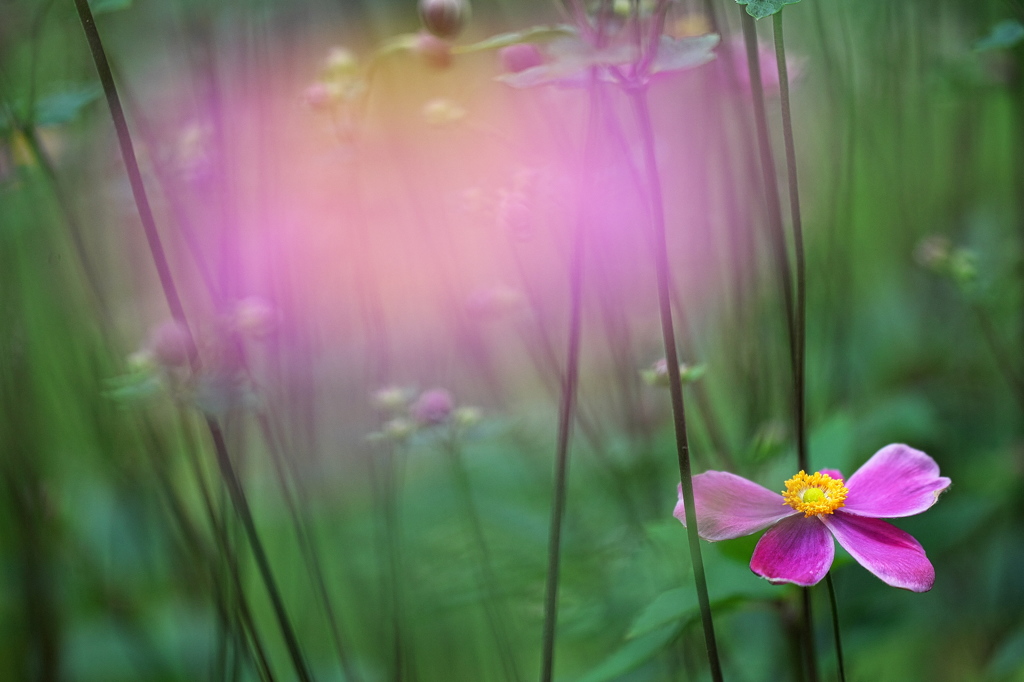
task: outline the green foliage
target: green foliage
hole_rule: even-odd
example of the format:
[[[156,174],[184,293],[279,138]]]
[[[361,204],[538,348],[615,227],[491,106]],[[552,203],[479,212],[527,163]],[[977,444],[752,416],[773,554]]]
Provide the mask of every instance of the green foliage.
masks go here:
[[[992,27],[988,35],[978,40],[974,46],[975,51],[981,52],[993,50],[1013,48],[1024,39],[1024,24],[1014,19],[1010,19],[999,22]]]
[[[49,126],[69,123],[75,120],[88,105],[99,99],[102,94],[102,90],[98,84],[86,84],[88,85],[73,86],[42,98],[36,102],[32,119],[37,126]]]

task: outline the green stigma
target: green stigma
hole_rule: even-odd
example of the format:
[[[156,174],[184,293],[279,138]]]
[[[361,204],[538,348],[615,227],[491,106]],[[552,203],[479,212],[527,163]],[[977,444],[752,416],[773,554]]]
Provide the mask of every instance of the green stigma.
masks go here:
[[[822,502],[825,496],[822,490],[815,488],[809,488],[802,494],[801,499],[804,503],[815,504]]]

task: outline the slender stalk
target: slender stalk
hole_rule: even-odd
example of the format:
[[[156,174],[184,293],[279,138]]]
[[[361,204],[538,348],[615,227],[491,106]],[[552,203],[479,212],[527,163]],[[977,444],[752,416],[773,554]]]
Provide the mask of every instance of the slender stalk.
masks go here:
[[[688,540],[708,659],[713,680],[720,682],[723,678],[716,642],[696,520],[691,467],[685,417],[685,410],[672,316],[670,273],[663,199],[660,174],[655,156],[653,127],[645,89],[640,88],[629,91],[642,139],[642,146],[650,194],[651,212],[655,234],[654,251],[660,316],[665,354],[668,370],[679,469],[683,495]]]
[[[570,270],[570,311],[567,359],[560,400],[553,497],[549,534],[548,559],[545,590],[541,682],[551,682],[553,676],[562,528],[566,503],[569,451],[577,397],[582,314],[584,240],[586,217],[588,213],[586,188],[589,183],[582,181],[578,191],[578,213],[572,240]],[[594,147],[597,130],[599,86],[592,72],[590,80],[590,112],[579,179],[589,178],[591,165],[587,163]]]
[[[796,298],[791,338],[793,355],[794,407],[796,428],[798,463],[801,470],[810,471],[806,429],[806,391],[805,380],[806,358],[806,269],[796,163],[783,28],[783,13],[781,8],[773,17],[773,26],[776,60],[780,86],[780,99],[794,250]],[[811,682],[816,682],[818,678],[810,588],[804,588],[802,595],[808,672]]]
[[[796,294],[794,342],[796,359],[794,381],[798,458],[800,469],[810,471],[806,432],[806,380],[806,268],[795,150],[783,29],[783,12],[781,8],[773,17],[773,23],[776,57],[780,86],[780,99],[793,237]]]
[[[135,154],[131,136],[109,64],[87,0],[74,0],[108,104],[135,201],[164,295],[172,315],[189,334],[189,345],[194,351],[195,346],[180,297],[172,276],[169,263],[163,248]],[[218,465],[235,509],[243,525],[263,581],[270,597],[281,631],[299,679],[308,682],[312,679],[271,570],[269,560],[258,534],[249,506],[229,455],[224,437],[219,425],[208,416],[206,422],[214,447]],[[197,353],[190,352],[192,372],[199,370]]]
[[[835,642],[839,681],[846,682],[846,677],[843,652],[841,638],[841,632],[839,622],[837,602],[834,585],[831,572],[826,574],[826,582],[829,594]]]
[[[795,379],[797,362],[796,351],[796,330],[792,276],[782,219],[782,212],[766,111],[755,23],[742,6],[739,7],[745,44],[758,147],[768,213],[769,240],[780,283],[785,310],[790,351],[791,370]]]

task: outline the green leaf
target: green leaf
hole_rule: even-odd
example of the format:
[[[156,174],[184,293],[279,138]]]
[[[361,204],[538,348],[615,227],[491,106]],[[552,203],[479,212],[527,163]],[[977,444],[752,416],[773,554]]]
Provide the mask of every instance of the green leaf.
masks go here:
[[[75,87],[43,98],[36,102],[33,121],[36,125],[43,126],[59,125],[70,122],[77,118],[83,108],[100,97],[102,90],[99,85],[90,84]]]
[[[677,637],[682,628],[682,623],[672,623],[638,638],[629,640],[620,648],[610,655],[588,673],[578,679],[578,682],[603,682],[617,678],[638,667],[652,658]]]
[[[89,4],[92,12],[95,15],[117,11],[129,8],[132,4],[132,0],[90,0]]]
[[[800,0],[736,0],[738,4],[746,6],[747,13],[755,19],[759,19],[767,17],[777,13],[786,5],[790,4],[794,4]]]
[[[709,595],[713,611],[717,612],[731,606],[737,606],[749,600],[775,599],[782,595],[783,588],[771,584],[753,574],[748,567],[750,557],[748,553],[744,566],[719,559],[710,551],[705,557]],[[657,596],[637,617],[627,633],[627,639],[642,637],[673,622],[680,628],[699,617],[699,608],[693,583],[684,586],[671,589]]]
[[[514,44],[547,42],[563,37],[576,35],[575,29],[568,25],[553,25],[551,26],[535,26],[521,31],[499,34],[485,39],[476,43],[453,48],[452,52],[456,54],[468,53],[500,49]]]
[[[979,52],[1000,49],[1012,48],[1024,39],[1024,25],[1014,19],[1008,19],[994,25],[987,36],[977,41],[974,46],[974,50]]]
[[[657,53],[651,65],[651,73],[683,70],[693,68],[712,60],[715,56],[713,51],[720,41],[718,34],[709,34],[703,36],[676,38],[663,35],[659,43]],[[697,380],[704,372],[704,365],[699,365],[691,369],[690,381]]]

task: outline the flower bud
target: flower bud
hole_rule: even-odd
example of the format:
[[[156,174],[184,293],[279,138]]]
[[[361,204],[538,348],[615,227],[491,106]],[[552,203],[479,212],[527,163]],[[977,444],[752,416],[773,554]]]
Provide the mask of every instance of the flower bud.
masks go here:
[[[545,60],[538,47],[531,43],[519,43],[502,48],[498,53],[499,59],[504,73],[518,73],[543,64]]]
[[[409,388],[394,386],[389,386],[375,391],[372,397],[372,402],[377,408],[390,411],[403,411],[407,407],[415,392]]]
[[[424,106],[422,112],[425,119],[431,125],[440,126],[456,122],[465,117],[466,111],[461,106],[450,100],[443,98],[436,98],[427,102]]]
[[[254,339],[263,339],[270,335],[277,326],[278,318],[275,310],[271,304],[259,296],[250,296],[238,302],[235,308],[234,321],[236,329],[244,335]]]
[[[168,320],[155,327],[150,333],[148,349],[157,363],[166,367],[175,367],[187,365],[193,351],[192,340],[188,331],[182,324],[173,320]]]
[[[430,67],[442,70],[448,68],[452,62],[451,45],[441,38],[426,32],[419,32],[413,44],[413,51]]]
[[[469,17],[470,9],[467,0],[420,0],[419,5],[420,16],[424,26],[431,34],[440,38],[449,39],[456,37],[463,29]]]
[[[444,423],[450,416],[454,408],[454,401],[450,393],[443,389],[432,389],[422,393],[411,407],[410,412],[413,418],[422,425],[436,425]]]

